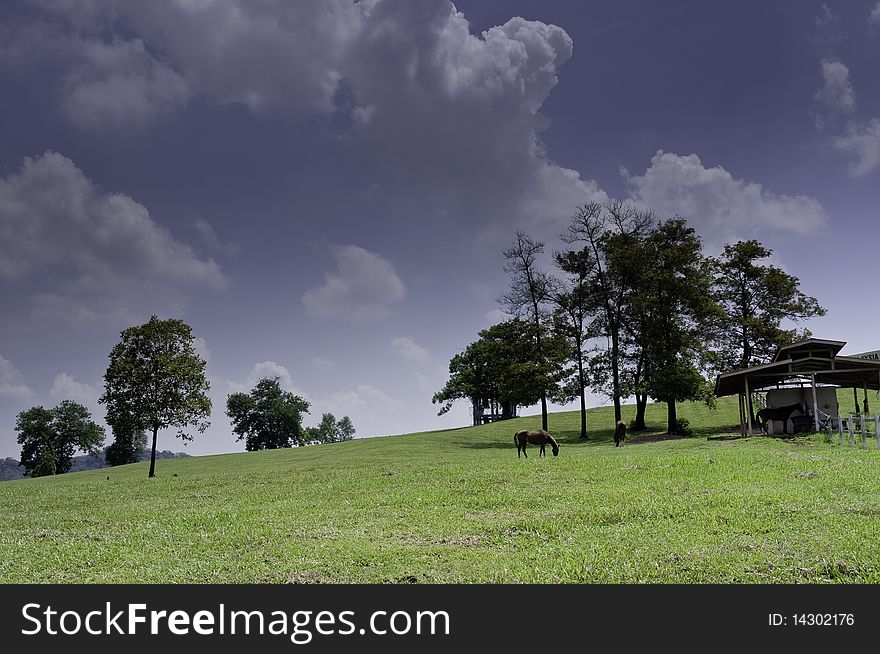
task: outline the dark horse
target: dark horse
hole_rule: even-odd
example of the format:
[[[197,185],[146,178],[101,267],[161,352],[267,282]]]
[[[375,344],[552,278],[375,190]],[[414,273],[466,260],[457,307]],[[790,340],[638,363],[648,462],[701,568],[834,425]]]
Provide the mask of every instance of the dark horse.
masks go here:
[[[547,432],[543,430],[532,431],[526,430],[522,430],[515,433],[514,438],[514,442],[517,447],[518,459],[520,456],[520,451],[527,459],[526,447],[528,443],[534,444],[540,446],[539,456],[546,456],[545,451],[545,447],[548,442],[551,445],[553,456],[558,456],[559,446],[558,442]]]
[[[756,415],[756,420],[760,425],[763,433],[768,433],[767,428],[767,423],[772,420],[775,421],[781,421],[783,424],[783,433],[787,435],[787,421],[796,410],[802,412],[802,408],[800,403],[793,404],[774,408],[764,408],[758,411]]]
[[[616,423],[614,434],[615,447],[616,447],[622,444],[625,438],[627,426],[626,422],[621,420]]]

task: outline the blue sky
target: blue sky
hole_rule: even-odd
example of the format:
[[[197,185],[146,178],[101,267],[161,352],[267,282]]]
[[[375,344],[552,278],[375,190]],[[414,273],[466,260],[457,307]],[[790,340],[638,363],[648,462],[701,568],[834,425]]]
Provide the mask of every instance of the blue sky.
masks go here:
[[[880,186],[880,3],[864,2],[464,2],[391,0],[298,2],[211,0],[7,2],[0,7],[0,369],[0,456],[16,456],[14,415],[29,406],[76,398],[104,416],[96,402],[109,352],[121,330],[154,314],[184,318],[193,328],[208,362],[214,402],[213,426],[186,448],[196,454],[239,450],[224,414],[225,396],[271,374],[312,402],[311,425],[326,411],[350,415],[361,436],[465,425],[466,405],[438,418],[430,396],[445,383],[447,360],[498,318],[496,298],[506,285],[501,253],[518,228],[546,241],[550,251],[577,203],[612,197],[640,202],[666,217],[679,212],[700,232],[709,253],[738,238],[757,238],[774,251],[773,262],[801,278],[803,291],[816,296],[830,312],[808,325],[817,336],[849,341],[848,352],[880,349],[873,327]],[[160,448],[183,449],[170,434],[163,434]]]

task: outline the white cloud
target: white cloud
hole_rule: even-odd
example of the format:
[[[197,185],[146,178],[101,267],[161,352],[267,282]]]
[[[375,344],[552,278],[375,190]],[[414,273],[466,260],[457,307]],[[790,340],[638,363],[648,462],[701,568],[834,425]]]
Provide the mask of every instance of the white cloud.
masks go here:
[[[302,391],[295,386],[290,372],[286,367],[276,362],[268,360],[254,364],[248,375],[245,383],[243,384],[231,381],[227,383],[231,392],[250,392],[261,379],[267,378],[272,379],[278,377],[280,386],[283,390],[291,392],[296,395],[310,401],[308,393]]]
[[[390,344],[393,351],[399,356],[414,363],[421,364],[427,363],[430,359],[430,352],[425,348],[417,344],[412,338],[401,336],[393,339]]]
[[[820,70],[823,80],[823,86],[816,94],[816,98],[830,109],[838,112],[845,113],[853,111],[856,105],[854,89],[849,79],[849,68],[840,61],[824,59],[821,63]]]
[[[850,172],[855,176],[863,176],[880,167],[880,119],[876,118],[863,125],[850,125],[846,133],[835,138],[832,143],[836,149],[856,158],[856,162],[850,166]]]
[[[323,412],[331,413],[338,418],[346,414],[351,418],[359,436],[376,435],[385,435],[394,433],[394,416],[399,414],[406,407],[401,401],[389,395],[384,391],[372,385],[364,384],[352,389],[335,392],[314,403],[309,411],[313,422],[317,422]]]
[[[336,263],[335,271],[326,272],[321,286],[309,290],[301,297],[307,311],[312,316],[323,318],[336,318],[340,317],[361,320],[386,316],[390,307],[405,297],[405,285],[398,276],[392,264],[377,254],[353,245],[333,247],[332,253]]]
[[[20,172],[0,180],[0,277],[10,281],[33,280],[40,285],[32,300],[36,309],[46,315],[86,321],[102,318],[130,320],[141,315],[146,304],[154,310],[179,312],[188,294],[205,289],[221,289],[226,285],[224,276],[215,261],[198,258],[189,246],[175,239],[167,229],[156,222],[145,207],[125,194],[103,192],[69,159],[57,153],[49,151],[35,158],[26,158]]]
[[[72,400],[91,408],[97,404],[97,400],[100,394],[94,386],[84,383],[76,381],[74,377],[63,372],[54,377],[53,385],[50,391],[50,396],[55,400],[59,402],[65,400]]]
[[[550,161],[538,137],[549,123],[539,112],[572,52],[572,40],[562,27],[516,17],[476,35],[450,0],[321,0],[248,2],[244,0],[161,0],[120,4],[106,0],[79,3],[39,2],[29,24],[12,27],[15,44],[7,47],[9,60],[51,58],[62,72],[63,105],[76,123],[88,128],[147,124],[157,117],[185,106],[191,98],[199,97],[216,104],[239,103],[258,115],[333,114],[348,121],[349,142],[380,164],[376,169],[441,212],[478,232],[504,216],[506,226],[542,227],[553,237],[578,203],[606,198],[596,183]],[[124,33],[113,33],[116,25],[125,25]]]
[[[30,397],[34,394],[26,384],[22,376],[11,361],[0,355],[0,400],[23,400]]]
[[[80,127],[100,131],[133,125],[141,127],[153,121],[157,116],[174,111],[185,105],[189,96],[189,85],[182,76],[165,64],[157,60],[148,52],[140,39],[125,41],[114,39],[110,44],[94,40],[82,41],[79,48],[82,61],[68,76],[63,107],[70,120]]]
[[[820,9],[820,13],[815,20],[817,27],[823,27],[837,20],[837,16],[826,3],[822,3]]]
[[[880,2],[878,2],[873,8],[870,13],[869,18],[869,23],[873,25],[880,25]]]
[[[207,345],[206,340],[202,337],[195,337],[193,341],[194,348],[196,353],[203,359],[207,362],[210,362],[211,358],[211,352]]]
[[[818,200],[802,195],[793,196],[772,193],[758,183],[738,179],[721,166],[706,168],[696,154],[684,156],[658,151],[651,161],[651,165],[642,176],[630,176],[624,172],[633,200],[652,209],[662,218],[681,215],[700,233],[717,240],[739,236],[740,232],[767,229],[805,234],[816,230],[824,221],[824,211]]]
[[[201,218],[193,220],[193,227],[197,234],[201,245],[209,252],[229,256],[237,254],[240,249],[239,244],[234,242],[228,242],[221,240],[212,225],[207,221]]]

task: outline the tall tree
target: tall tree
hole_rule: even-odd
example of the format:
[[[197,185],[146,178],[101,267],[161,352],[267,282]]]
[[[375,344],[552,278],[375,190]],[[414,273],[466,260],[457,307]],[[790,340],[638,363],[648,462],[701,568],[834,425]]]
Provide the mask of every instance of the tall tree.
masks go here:
[[[825,315],[826,311],[815,298],[805,295],[800,289],[798,279],[774,266],[760,263],[772,255],[772,251],[754,239],[725,245],[721,257],[713,260],[715,293],[724,311],[722,331],[725,338],[720,365],[722,369],[743,368],[769,361],[779,347],[804,337],[807,333],[783,329],[781,325],[783,320],[798,322],[812,317]]]
[[[245,440],[245,449],[251,451],[281,448],[304,445],[306,440],[302,424],[303,414],[308,412],[309,403],[302,398],[282,389],[279,377],[260,379],[250,393],[232,393],[227,398],[227,416],[231,419],[234,433],[238,435],[236,440]]]
[[[504,270],[511,275],[511,283],[508,291],[498,299],[510,315],[522,318],[533,326],[533,336],[535,340],[535,363],[541,378],[546,380],[548,372],[543,343],[545,324],[549,313],[547,303],[551,301],[556,281],[540,268],[538,259],[544,249],[544,243],[532,239],[522,231],[517,231],[514,243],[503,253],[506,260]],[[542,428],[546,431],[548,427],[547,399],[550,388],[541,387]]]
[[[107,423],[112,424],[128,420],[137,428],[152,431],[152,443],[149,477],[155,477],[157,434],[160,429],[176,428],[178,437],[185,441],[193,438],[184,431],[193,426],[201,433],[208,429],[211,410],[211,401],[208,395],[210,385],[205,373],[206,362],[197,354],[191,327],[179,319],[162,320],[153,314],[148,322],[122,331],[120,341],[110,353],[110,362],[104,377],[104,392],[99,402],[107,405]]]
[[[612,236],[625,241],[641,239],[654,223],[653,213],[622,201],[610,201],[605,203],[590,203],[579,206],[571,220],[567,230],[561,237],[566,244],[578,246],[589,253],[590,268],[584,284],[589,289],[585,297],[590,298],[597,315],[594,323],[596,330],[607,338],[608,344],[607,362],[610,374],[610,392],[614,405],[615,421],[621,420],[621,405],[622,389],[621,378],[622,336],[626,308],[636,289],[626,267],[610,265],[609,256],[612,252]]]
[[[587,359],[588,355],[587,344],[590,338],[596,335],[590,324],[595,310],[595,305],[589,283],[590,274],[594,266],[593,254],[587,247],[582,249],[555,253],[554,257],[557,267],[567,275],[567,279],[554,295],[556,310],[554,314],[554,329],[557,334],[570,342],[570,351],[575,363],[575,373],[572,377],[573,386],[572,394],[580,400],[580,439],[587,439],[587,417],[585,392],[588,382]]]
[[[648,236],[647,243],[651,263],[650,272],[638,297],[642,310],[647,315],[644,356],[648,373],[645,379],[646,388],[650,396],[667,404],[667,434],[679,433],[676,402],[705,398],[706,382],[701,374],[713,345],[710,326],[716,323],[721,310],[711,294],[712,277],[710,261],[703,256],[701,240],[682,218],[676,217],[660,223]]]
[[[76,402],[65,400],[53,409],[47,409],[41,406],[31,408],[18,414],[15,429],[18,433],[17,441],[22,447],[20,461],[27,474],[33,477],[66,473],[70,470],[75,452],[79,450],[96,455],[104,440],[104,429],[93,421],[88,410]]]

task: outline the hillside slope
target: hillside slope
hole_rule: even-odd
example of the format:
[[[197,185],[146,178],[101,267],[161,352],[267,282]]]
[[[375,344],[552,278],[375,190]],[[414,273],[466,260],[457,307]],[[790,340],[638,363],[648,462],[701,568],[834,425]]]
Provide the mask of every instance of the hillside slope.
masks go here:
[[[149,480],[145,464],[1,484],[0,579],[4,582],[379,582],[880,582],[880,555],[875,546],[875,519],[880,513],[880,455],[872,438],[868,451],[830,445],[817,435],[785,441],[759,437],[731,440],[706,439],[707,434],[729,430],[736,423],[736,404],[726,399],[715,412],[698,405],[682,405],[681,412],[699,432],[692,438],[612,447],[610,408],[593,410],[589,417],[592,440],[578,443],[578,413],[551,414],[550,429],[562,441],[560,456],[518,459],[511,437],[516,429],[540,424],[534,416],[480,427],[363,440],[306,448],[161,461],[157,478]],[[660,428],[665,407],[651,406],[648,422]]]

